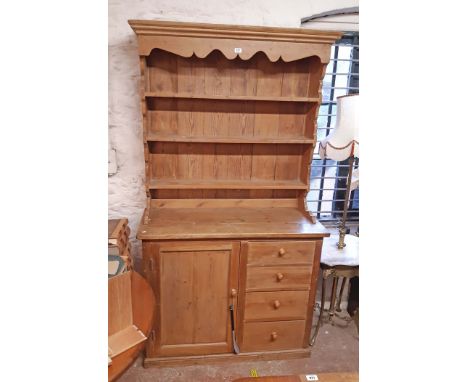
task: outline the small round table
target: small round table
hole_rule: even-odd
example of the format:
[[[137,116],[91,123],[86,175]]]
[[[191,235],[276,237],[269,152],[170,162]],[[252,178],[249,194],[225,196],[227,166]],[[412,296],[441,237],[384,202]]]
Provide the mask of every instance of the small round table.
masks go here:
[[[326,281],[329,277],[333,277],[332,288],[330,302],[330,307],[328,311],[328,321],[332,323],[336,313],[341,311],[340,307],[346,281],[351,278],[359,276],[359,237],[352,235],[345,235],[345,240],[346,246],[340,250],[337,246],[338,236],[333,235],[324,239],[320,265],[322,276],[322,288],[319,317],[317,324],[309,342],[310,346],[314,346],[319,329],[322,324],[326,292]],[[339,278],[343,278],[339,294],[337,295],[337,289]]]

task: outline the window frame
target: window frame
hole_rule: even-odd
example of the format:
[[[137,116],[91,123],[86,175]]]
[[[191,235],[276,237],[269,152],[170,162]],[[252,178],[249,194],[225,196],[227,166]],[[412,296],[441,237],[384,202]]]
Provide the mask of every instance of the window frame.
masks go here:
[[[323,128],[317,123],[317,129],[324,130],[326,134],[318,139],[320,140],[329,135],[333,130],[337,96],[359,93],[359,32],[347,32],[332,46],[330,63],[327,67],[326,75],[331,77],[329,84],[324,80],[322,90],[322,101],[317,118],[326,117],[326,124]],[[341,220],[346,190],[346,181],[348,173],[349,159],[341,162],[336,162],[329,159],[321,159],[318,154],[318,143],[314,151],[311,166],[311,189],[306,198],[309,208],[319,221],[333,223]],[[347,222],[359,222],[359,189],[351,191]],[[351,47],[348,59],[340,57],[340,47]],[[337,78],[344,75],[348,78],[346,87],[337,86]],[[346,62],[350,63],[347,72],[339,72],[339,62]],[[329,176],[326,171],[331,168],[336,168],[335,176]],[[336,90],[345,90],[345,94],[336,95]],[[358,166],[359,159],[355,158],[354,169]],[[324,209],[324,205],[331,205],[331,208]],[[319,187],[313,187],[319,180]],[[334,192],[330,198],[330,191]],[[322,112],[326,107],[326,113]],[[318,132],[317,136],[323,135]]]

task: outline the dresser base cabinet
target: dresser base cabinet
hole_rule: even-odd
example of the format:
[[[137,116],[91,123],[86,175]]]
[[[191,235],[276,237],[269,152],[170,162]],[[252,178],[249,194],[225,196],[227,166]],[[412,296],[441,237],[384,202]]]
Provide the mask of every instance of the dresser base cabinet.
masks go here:
[[[154,327],[147,342],[145,366],[198,363],[208,360],[232,360],[231,355],[240,359],[277,359],[283,357],[306,357],[310,354],[308,347],[322,239],[307,241],[245,241],[206,240],[194,241],[143,241],[144,275],[153,288],[156,298]],[[235,332],[241,354],[233,355],[232,329],[229,309],[232,304],[234,310]],[[268,261],[257,262],[257,245],[269,252]],[[295,257],[297,247],[309,249]],[[258,278],[253,289],[249,277]]]
[[[187,364],[240,359],[278,359],[306,357],[311,353],[308,346],[323,237],[330,235],[308,210],[306,200],[311,178],[310,167],[317,140],[317,116],[320,110],[322,81],[330,60],[331,45],[342,33],[298,28],[277,28],[140,20],[129,20],[130,25],[137,36],[140,74],[139,91],[143,135],[146,205],[137,236],[143,243],[143,274],[152,287],[156,298],[154,325],[147,341],[145,366]],[[233,310],[234,332],[240,353],[234,354],[231,314]]]

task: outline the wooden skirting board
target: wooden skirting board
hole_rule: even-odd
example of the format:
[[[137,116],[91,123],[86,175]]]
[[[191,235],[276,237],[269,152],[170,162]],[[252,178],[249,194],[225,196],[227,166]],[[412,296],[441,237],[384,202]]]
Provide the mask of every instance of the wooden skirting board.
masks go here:
[[[169,357],[159,358],[146,358],[144,361],[144,367],[162,367],[173,366],[194,365],[198,365],[222,362],[230,362],[256,360],[256,361],[269,360],[278,360],[302,358],[309,358],[311,354],[311,349],[298,349],[296,350],[277,351],[271,352],[252,352],[237,354],[230,353],[228,354],[215,354],[200,356]]]

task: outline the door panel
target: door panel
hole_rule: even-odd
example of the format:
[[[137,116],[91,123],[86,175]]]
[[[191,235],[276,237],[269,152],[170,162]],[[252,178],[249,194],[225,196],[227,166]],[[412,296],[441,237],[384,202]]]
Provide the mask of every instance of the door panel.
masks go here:
[[[156,256],[158,285],[160,289],[160,298],[157,316],[160,322],[159,331],[156,335],[155,351],[157,355],[195,355],[232,352],[232,347],[229,305],[233,303],[237,311],[237,297],[231,296],[231,289],[238,289],[238,277],[239,243],[195,242],[177,243],[159,243]]]
[[[218,325],[227,321],[227,315],[229,279],[228,268],[229,270],[230,251],[195,251],[191,252],[176,252],[164,253],[160,258],[161,270],[161,315],[163,328],[168,328],[161,333],[162,344],[172,345],[190,343],[212,343],[225,341],[225,325]],[[173,325],[176,321],[178,325]]]

